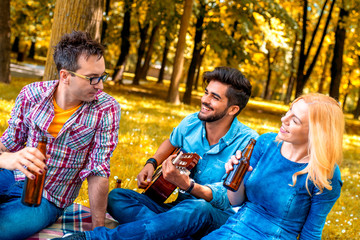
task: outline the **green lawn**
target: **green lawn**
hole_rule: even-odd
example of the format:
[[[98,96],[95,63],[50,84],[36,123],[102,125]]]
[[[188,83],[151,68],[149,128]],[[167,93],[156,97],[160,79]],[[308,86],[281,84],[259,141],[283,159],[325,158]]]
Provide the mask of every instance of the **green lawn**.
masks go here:
[[[111,170],[110,189],[115,188],[115,178],[122,178],[122,187],[141,191],[136,188],[136,176],[142,168],[145,161],[154,153],[161,142],[168,137],[174,127],[187,115],[199,110],[199,101],[202,91],[195,92],[192,106],[184,105],[176,106],[163,102],[167,92],[167,85],[158,86],[153,81],[149,82],[140,86],[115,86],[108,84],[104,90],[115,97],[122,107],[122,112],[119,137],[119,144],[115,151],[111,160]],[[344,183],[341,196],[328,216],[323,234],[323,239],[360,239],[360,230],[358,230],[360,214],[360,185],[359,181],[360,175],[359,157],[360,153],[360,122],[347,117],[346,133],[344,137],[344,160],[341,166],[342,178]],[[246,109],[239,115],[239,120],[254,129],[260,134],[271,131],[277,132],[280,125],[280,117],[289,107],[275,102],[266,102],[256,99],[251,99]],[[16,97],[19,92],[24,85],[33,81],[32,79],[18,78],[12,78],[12,83],[8,85],[0,83],[0,135],[6,128],[8,119]],[[88,206],[87,185],[85,182],[76,201]]]

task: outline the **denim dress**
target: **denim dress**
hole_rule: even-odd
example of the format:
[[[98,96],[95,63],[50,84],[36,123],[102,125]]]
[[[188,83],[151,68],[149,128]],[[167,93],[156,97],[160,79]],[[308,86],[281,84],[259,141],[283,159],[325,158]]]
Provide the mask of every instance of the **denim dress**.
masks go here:
[[[275,142],[276,133],[268,133],[259,137],[255,146],[253,154],[250,162],[253,167],[253,171],[248,173],[245,179],[245,188],[247,199],[243,205],[239,208],[238,212],[228,219],[226,224],[203,239],[248,239],[253,240],[276,239],[282,239],[286,240],[297,239],[298,235],[300,239],[321,239],[321,234],[327,215],[340,195],[342,185],[339,168],[337,165],[331,182],[332,190],[324,189],[321,195],[310,179],[307,183],[311,196],[306,188],[306,182],[307,174],[297,176],[296,186],[292,186],[292,175],[306,167],[308,163],[298,163],[290,161],[281,155],[280,150],[283,143]]]

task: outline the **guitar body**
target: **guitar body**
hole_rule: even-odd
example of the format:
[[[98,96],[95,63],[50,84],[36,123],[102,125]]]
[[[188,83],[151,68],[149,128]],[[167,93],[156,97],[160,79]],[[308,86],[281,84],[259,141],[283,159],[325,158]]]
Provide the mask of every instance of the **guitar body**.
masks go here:
[[[149,185],[144,191],[143,194],[147,195],[153,200],[157,202],[162,203],[169,197],[176,188],[177,186],[165,180],[162,173],[162,169],[163,168],[159,167],[152,177],[152,181]],[[190,170],[196,166],[200,157],[197,153],[184,153],[180,152],[178,156],[173,160],[173,164],[178,168],[180,172],[186,174],[190,174]]]

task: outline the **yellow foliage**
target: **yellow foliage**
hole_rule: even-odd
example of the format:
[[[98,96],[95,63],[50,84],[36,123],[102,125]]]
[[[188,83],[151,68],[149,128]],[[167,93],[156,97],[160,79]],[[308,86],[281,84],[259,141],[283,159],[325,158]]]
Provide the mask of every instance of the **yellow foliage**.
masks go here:
[[[185,105],[175,106],[164,102],[160,95],[167,90],[168,85],[160,86],[150,82],[137,87],[129,85],[122,86],[108,85],[105,91],[109,92],[120,104],[122,108],[119,137],[119,143],[111,159],[110,190],[115,188],[116,178],[122,179],[122,187],[141,192],[143,191],[137,188],[136,176],[143,166],[147,158],[151,157],[164,139],[168,138],[173,128],[187,115],[199,110],[199,99],[200,93],[195,94],[195,104],[191,106]],[[360,239],[358,227],[360,218],[360,185],[359,181],[360,177],[360,136],[353,133],[358,133],[360,128],[360,121],[347,120],[347,124],[351,124],[351,128],[344,137],[344,160],[341,166],[343,185],[341,196],[328,216],[323,233],[323,239]],[[247,106],[240,115],[239,120],[255,130],[260,134],[271,131],[276,133],[279,129],[281,116],[288,110],[288,106],[274,101],[270,102],[252,98]],[[22,86],[30,82],[25,79],[13,78],[10,85],[0,83],[0,113],[0,135],[6,128],[8,119],[16,97]],[[89,206],[87,191],[87,184],[85,181],[75,202]],[[170,201],[176,197],[177,191],[170,197]]]

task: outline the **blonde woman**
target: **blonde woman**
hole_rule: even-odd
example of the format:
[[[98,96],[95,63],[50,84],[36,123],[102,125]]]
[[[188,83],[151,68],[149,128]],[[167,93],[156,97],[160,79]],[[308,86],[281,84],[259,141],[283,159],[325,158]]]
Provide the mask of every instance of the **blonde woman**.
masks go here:
[[[340,194],[342,184],[338,165],[342,159],[342,142],[344,130],[344,116],[338,103],[330,97],[320,94],[307,94],[296,99],[285,116],[281,118],[282,125],[278,134],[272,133],[264,134],[258,138],[250,163],[252,171],[248,173],[240,189],[236,192],[227,191],[231,205],[242,205],[238,212],[228,219],[227,223],[203,239],[249,239],[253,240],[278,239],[321,239],[322,230],[327,216]],[[232,170],[234,164],[238,164],[239,152],[236,157],[232,157],[225,166],[227,172]]]

